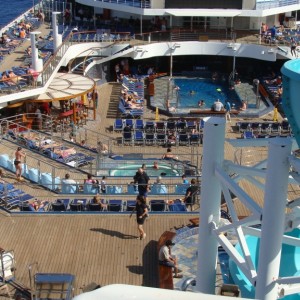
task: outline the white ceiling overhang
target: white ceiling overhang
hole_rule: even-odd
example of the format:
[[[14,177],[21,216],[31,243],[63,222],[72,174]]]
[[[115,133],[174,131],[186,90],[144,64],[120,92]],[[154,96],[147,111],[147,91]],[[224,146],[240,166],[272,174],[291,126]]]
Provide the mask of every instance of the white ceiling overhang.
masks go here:
[[[206,17],[233,17],[237,16],[241,14],[241,10],[225,9],[166,9],[166,14],[167,14],[178,17],[190,16],[191,17],[201,16]]]

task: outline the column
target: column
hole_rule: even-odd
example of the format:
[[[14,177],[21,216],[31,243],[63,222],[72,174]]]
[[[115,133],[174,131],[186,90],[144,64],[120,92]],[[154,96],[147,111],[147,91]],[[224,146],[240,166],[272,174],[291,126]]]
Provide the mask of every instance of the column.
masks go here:
[[[60,12],[52,12],[52,21],[53,27],[52,25],[53,31],[53,36],[54,48],[54,52],[56,52],[56,51],[61,44],[62,42],[62,35],[58,34],[57,16],[58,14],[59,16]]]
[[[281,256],[282,238],[284,231],[285,211],[286,207],[287,191],[288,187],[289,165],[288,157],[291,153],[292,143],[291,139],[285,138],[270,139],[268,157],[265,190],[264,201],[259,258],[257,276],[256,294],[255,299],[273,300],[278,298],[277,284],[273,281],[278,278],[279,274],[280,260]]]
[[[42,33],[40,32],[30,32],[31,48],[32,67],[36,72],[42,72],[43,70],[43,61],[38,55],[38,50],[36,47],[36,36],[40,35]],[[40,82],[41,80],[41,75],[39,75],[37,81]]]
[[[205,118],[204,132],[203,149],[202,179],[201,188],[201,203],[199,229],[198,256],[198,262],[196,284],[196,290],[202,293],[215,294],[216,268],[218,248],[218,243],[216,238],[212,233],[212,222],[218,223],[220,216],[221,184],[214,174],[215,166],[223,164],[224,156],[225,128],[225,118],[213,117],[210,118]]]

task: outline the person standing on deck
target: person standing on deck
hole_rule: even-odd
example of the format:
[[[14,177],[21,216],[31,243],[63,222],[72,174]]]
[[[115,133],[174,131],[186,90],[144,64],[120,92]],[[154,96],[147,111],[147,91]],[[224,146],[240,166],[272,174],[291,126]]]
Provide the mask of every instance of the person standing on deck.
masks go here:
[[[149,192],[149,181],[150,179],[146,172],[141,168],[139,168],[134,177],[134,184],[138,184],[138,189],[139,195],[144,197],[145,201],[146,201],[148,190]]]
[[[226,123],[228,120],[231,124],[231,115],[230,117],[231,110],[231,106],[230,102],[227,101],[225,104],[225,108],[226,114],[225,112],[225,117]]]
[[[22,174],[22,166],[21,161],[22,157],[26,158],[26,153],[22,151],[22,148],[20,147],[18,147],[15,153],[15,158],[14,163],[16,170],[16,176],[18,181],[19,181],[23,180],[21,176]]]
[[[143,225],[147,216],[148,216],[148,210],[144,196],[138,195],[136,201],[136,205],[130,216],[130,218],[131,218],[134,212],[135,211],[136,211],[136,215],[137,227],[139,234],[140,235],[136,238],[140,240],[141,240],[146,238],[146,234],[143,228]]]

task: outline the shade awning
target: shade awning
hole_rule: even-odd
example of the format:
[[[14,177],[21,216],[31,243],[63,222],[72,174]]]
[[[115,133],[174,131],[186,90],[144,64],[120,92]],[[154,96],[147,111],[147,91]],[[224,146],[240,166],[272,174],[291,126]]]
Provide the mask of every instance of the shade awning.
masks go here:
[[[57,73],[55,77],[47,89],[45,93],[41,94],[38,98],[31,101],[32,102],[42,102],[53,101],[68,100],[85,94],[93,90],[95,86],[95,83],[93,79],[81,75],[69,73]]]
[[[202,16],[205,17],[233,17],[237,16],[241,14],[241,10],[223,9],[167,9],[166,12],[167,14],[178,17],[185,17],[183,16],[190,17]]]

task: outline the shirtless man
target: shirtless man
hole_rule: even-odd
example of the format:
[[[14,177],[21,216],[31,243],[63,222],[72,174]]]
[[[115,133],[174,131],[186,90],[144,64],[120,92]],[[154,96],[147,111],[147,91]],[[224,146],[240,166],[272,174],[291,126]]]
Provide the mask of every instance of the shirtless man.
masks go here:
[[[20,147],[18,147],[15,153],[15,158],[14,163],[16,170],[16,176],[18,181],[19,181],[23,180],[21,176],[22,174],[22,168],[21,161],[22,157],[26,158],[26,153],[22,151],[22,148]]]

